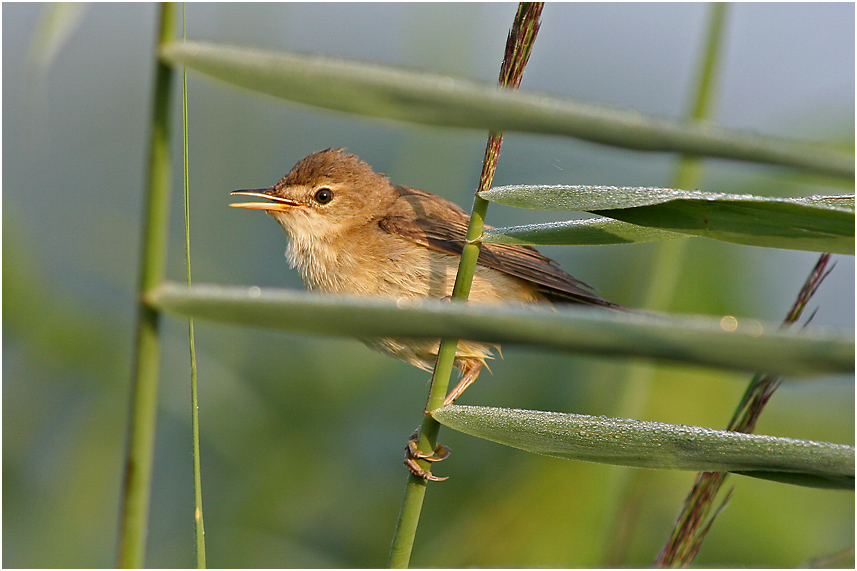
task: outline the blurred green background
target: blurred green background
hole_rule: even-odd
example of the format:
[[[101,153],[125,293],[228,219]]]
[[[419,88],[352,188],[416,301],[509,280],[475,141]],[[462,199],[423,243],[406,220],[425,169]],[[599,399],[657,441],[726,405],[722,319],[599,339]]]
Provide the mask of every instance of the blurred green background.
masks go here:
[[[9,567],[113,567],[127,407],[156,13],[153,4],[104,4],[67,8],[78,24],[51,58],[38,36],[47,6],[3,3],[3,565]],[[380,567],[385,563],[406,477],[401,461],[404,441],[420,420],[429,375],[346,339],[308,337],[197,322],[204,501],[210,567]],[[477,182],[487,133],[385,123],[294,106],[189,75],[191,217],[194,281],[299,288],[299,279],[284,261],[285,236],[272,219],[227,207],[231,189],[270,186],[304,155],[324,147],[344,146],[399,183],[443,194],[469,209]],[[440,438],[455,454],[434,471],[451,479],[429,490],[412,562],[416,566],[648,566],[665,540],[694,474],[642,471],[540,457],[444,430]],[[854,146],[854,5],[814,4],[741,4],[730,7],[717,119],[721,124],[771,134]],[[188,37],[335,54],[495,81],[515,4],[195,4],[187,5]],[[549,4],[522,87],[683,117],[705,28],[706,4]],[[504,346],[504,354],[466,395],[461,403],[623,416],[720,428],[725,426],[746,384],[747,376],[678,366],[653,367],[650,383],[624,384],[627,363]],[[854,495],[733,477],[734,498],[716,523],[696,563],[705,566],[795,566],[854,544]],[[670,310],[781,320],[818,255],[694,241],[680,263],[681,285]],[[187,323],[167,317],[147,566],[178,567],[194,565]],[[557,137],[509,133],[494,183],[671,185],[675,155],[635,153]],[[832,378],[781,387],[761,419],[757,432],[854,444],[854,377]],[[612,301],[637,304],[654,246],[542,248]],[[775,168],[707,160],[703,190],[789,196],[850,192],[849,187]],[[854,258],[837,256],[837,266],[813,301],[817,324],[854,328]],[[179,175],[176,168],[169,266],[171,279],[184,279]],[[564,215],[491,206],[487,222],[502,225],[563,219]]]

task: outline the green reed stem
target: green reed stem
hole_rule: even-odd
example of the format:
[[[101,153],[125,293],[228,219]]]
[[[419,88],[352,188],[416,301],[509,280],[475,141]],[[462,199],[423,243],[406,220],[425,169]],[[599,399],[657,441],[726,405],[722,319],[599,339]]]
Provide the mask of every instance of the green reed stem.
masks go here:
[[[169,129],[172,76],[170,67],[157,60],[156,66],[148,166],[148,185],[146,194],[138,295],[136,336],[131,385],[132,390],[120,514],[119,540],[117,566],[125,568],[141,568],[144,564],[156,420],[160,350],[159,333],[159,313],[142,302],[142,295],[163,281],[166,258],[170,180]],[[158,44],[163,45],[172,39],[175,21],[175,4],[165,2],[161,7]]]
[[[531,3],[521,2],[508,37],[499,79],[500,86],[516,89],[519,85],[537,34],[543,3]],[[406,568],[409,563],[426,489],[426,480],[409,473],[399,518],[390,553],[388,564],[390,568]],[[435,449],[440,426],[430,415],[430,411],[440,408],[446,395],[454,363],[458,339],[442,339],[432,378],[426,409],[419,431],[417,445],[422,452],[430,453]],[[464,300],[468,298],[482,243],[474,241],[482,234],[488,202],[476,195],[452,295],[452,300]],[[478,191],[486,190],[491,187],[504,134],[493,132],[489,134]],[[419,464],[425,471],[430,468],[429,463],[421,460]]]

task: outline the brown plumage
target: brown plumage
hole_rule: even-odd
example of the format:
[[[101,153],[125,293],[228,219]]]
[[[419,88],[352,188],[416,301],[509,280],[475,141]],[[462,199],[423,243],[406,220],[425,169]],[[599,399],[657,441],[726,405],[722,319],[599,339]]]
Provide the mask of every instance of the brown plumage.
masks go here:
[[[385,175],[374,172],[368,164],[341,149],[328,149],[311,154],[300,161],[272,188],[232,193],[268,198],[271,202],[232,204],[238,207],[265,210],[276,218],[289,236],[287,256],[292,266],[298,269],[307,288],[326,292],[371,295],[398,298],[445,298],[451,294],[470,215],[453,203],[437,195],[391,183]],[[562,270],[556,262],[529,246],[482,244],[469,300],[480,303],[523,302],[579,303],[618,309],[617,305],[596,296],[587,285]],[[435,340],[389,338],[364,340],[367,345],[427,370],[433,367],[440,341]],[[461,340],[457,349],[455,365],[463,372],[462,380],[446,399],[449,404],[477,377],[486,359],[491,357],[491,344]]]

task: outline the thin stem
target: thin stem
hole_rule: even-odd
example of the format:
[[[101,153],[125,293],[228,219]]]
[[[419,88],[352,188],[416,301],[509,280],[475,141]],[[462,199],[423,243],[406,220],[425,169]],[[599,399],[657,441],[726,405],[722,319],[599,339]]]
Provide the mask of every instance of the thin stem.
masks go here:
[[[700,472],[697,476],[680,512],[672,533],[654,563],[654,567],[686,567],[693,562],[712,523],[730,497],[728,493],[713,515],[709,517],[717,494],[729,474],[722,472]],[[780,379],[774,375],[757,374],[750,382],[727,428],[737,432],[752,433],[760,414],[780,383]],[[827,268],[831,254],[822,254],[806,281],[782,324],[787,327],[797,322],[810,299],[829,272]]]
[[[499,79],[500,86],[516,89],[519,85],[538,31],[543,3],[529,3],[521,2],[508,37]],[[429,454],[434,450],[441,425],[430,416],[430,412],[441,406],[447,392],[458,343],[458,339],[442,339],[439,349],[426,408],[419,431],[417,443],[420,450]],[[409,474],[399,518],[390,553],[389,568],[404,568],[408,566],[426,489],[426,481],[415,475]],[[452,300],[467,300],[480,251],[481,244],[475,241],[482,233],[488,202],[476,195],[452,295]],[[493,132],[489,134],[478,191],[487,190],[492,183],[503,135]],[[421,460],[420,465],[425,471],[430,468],[429,463]]]
[[[197,367],[193,318],[188,318],[188,326],[191,382],[191,405],[194,487],[194,500],[195,504],[194,515],[196,542],[197,568],[202,569],[206,568],[204,528],[202,500],[200,452],[199,408],[198,401]],[[187,87],[187,70],[183,66],[182,73],[183,86],[182,97],[183,144],[183,169],[184,173],[183,182],[186,270],[186,277],[187,285],[191,287],[191,263],[189,219],[190,215],[189,198],[189,173]],[[186,40],[186,10],[183,2],[182,9],[183,39]]]
[[[131,384],[131,397],[123,490],[121,502],[118,554],[117,566],[127,568],[141,568],[144,564],[156,419],[160,349],[159,334],[159,313],[142,302],[142,295],[163,281],[166,258],[170,178],[169,138],[170,100],[172,80],[171,68],[158,60],[155,72],[154,98],[148,167],[148,185],[145,201],[145,212],[138,293],[136,338]],[[165,2],[161,7],[158,44],[163,45],[172,39],[175,21],[175,4]]]

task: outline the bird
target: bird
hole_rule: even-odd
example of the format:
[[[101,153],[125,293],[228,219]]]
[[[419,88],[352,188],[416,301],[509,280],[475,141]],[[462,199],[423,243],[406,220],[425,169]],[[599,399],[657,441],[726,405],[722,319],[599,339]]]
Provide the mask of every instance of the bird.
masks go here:
[[[447,299],[451,296],[470,217],[461,207],[439,195],[390,182],[386,174],[375,172],[365,161],[341,148],[327,148],[304,157],[275,185],[265,188],[235,190],[231,194],[266,199],[262,202],[232,203],[233,207],[267,211],[288,235],[286,256],[291,266],[297,269],[307,290],[337,294],[366,295],[397,299]],[[482,243],[468,301],[483,304],[513,303],[580,304],[616,310],[623,307],[600,297],[586,284],[564,271],[558,263],[528,245]],[[402,338],[362,339],[369,347],[431,372],[441,343],[436,339]],[[462,374],[461,380],[447,396],[443,405],[452,404],[476,379],[498,345],[460,339],[453,364]]]

